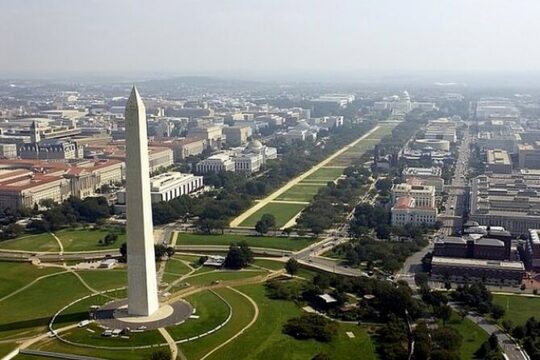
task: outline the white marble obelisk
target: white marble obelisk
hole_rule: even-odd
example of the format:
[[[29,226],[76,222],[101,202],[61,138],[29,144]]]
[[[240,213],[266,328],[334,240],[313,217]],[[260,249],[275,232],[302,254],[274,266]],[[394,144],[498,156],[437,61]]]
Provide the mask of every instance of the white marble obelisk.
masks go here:
[[[150,188],[147,127],[145,107],[137,90],[134,86],[127,103],[125,112],[126,130],[126,182],[127,204],[127,252],[128,274],[128,311],[129,315],[148,316],[155,312],[159,307],[156,272],[152,217]]]

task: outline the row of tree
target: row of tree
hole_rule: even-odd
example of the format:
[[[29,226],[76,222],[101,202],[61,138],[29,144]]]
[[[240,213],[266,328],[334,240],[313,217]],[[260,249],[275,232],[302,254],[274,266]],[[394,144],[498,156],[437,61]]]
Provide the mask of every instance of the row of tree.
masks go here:
[[[345,214],[351,210],[353,205],[357,200],[361,193],[363,188],[371,181],[369,179],[370,171],[360,166],[350,166],[345,169],[343,173],[346,177],[338,181],[337,184],[333,182],[329,182],[326,187],[321,189],[311,202],[309,206],[305,208],[301,215],[297,220],[297,227],[301,229],[308,230],[317,235],[319,234],[344,218]]]

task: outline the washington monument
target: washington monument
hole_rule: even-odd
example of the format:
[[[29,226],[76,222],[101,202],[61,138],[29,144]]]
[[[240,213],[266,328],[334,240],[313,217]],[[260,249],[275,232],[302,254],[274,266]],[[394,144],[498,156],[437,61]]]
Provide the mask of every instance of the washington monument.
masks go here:
[[[154,313],[159,307],[156,273],[151,204],[147,134],[145,107],[137,90],[134,86],[127,102],[125,113],[126,127],[126,181],[127,203],[127,252],[128,274],[128,314],[138,316],[148,316]]]

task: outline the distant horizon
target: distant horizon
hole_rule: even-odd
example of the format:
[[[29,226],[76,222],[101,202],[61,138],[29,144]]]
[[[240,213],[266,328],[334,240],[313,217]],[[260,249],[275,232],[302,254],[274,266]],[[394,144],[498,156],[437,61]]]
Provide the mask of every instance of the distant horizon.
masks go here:
[[[48,72],[0,74],[0,81],[24,81],[67,82],[71,81],[90,82],[135,82],[155,80],[186,79],[190,78],[197,79],[205,78],[226,81],[237,81],[273,84],[314,84],[318,83],[335,84],[387,84],[407,82],[414,84],[428,84],[444,86],[466,87],[470,85],[507,86],[517,86],[540,87],[540,70],[535,72],[519,71],[424,71],[420,70],[412,71],[394,71],[392,72],[359,70],[354,72],[320,71],[304,71],[303,73],[282,71],[278,72],[251,72],[247,71],[239,72],[228,71],[202,72],[140,71],[122,72],[85,71],[75,72]]]

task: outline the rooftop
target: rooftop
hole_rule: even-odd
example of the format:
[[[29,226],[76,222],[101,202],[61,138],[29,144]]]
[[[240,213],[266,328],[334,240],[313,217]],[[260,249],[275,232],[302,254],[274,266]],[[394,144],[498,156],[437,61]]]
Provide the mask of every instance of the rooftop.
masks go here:
[[[432,265],[444,265],[462,267],[489,268],[496,269],[500,269],[520,271],[525,271],[524,266],[522,262],[518,261],[504,261],[486,260],[478,259],[462,258],[458,258],[440,257],[434,256],[432,260]]]

